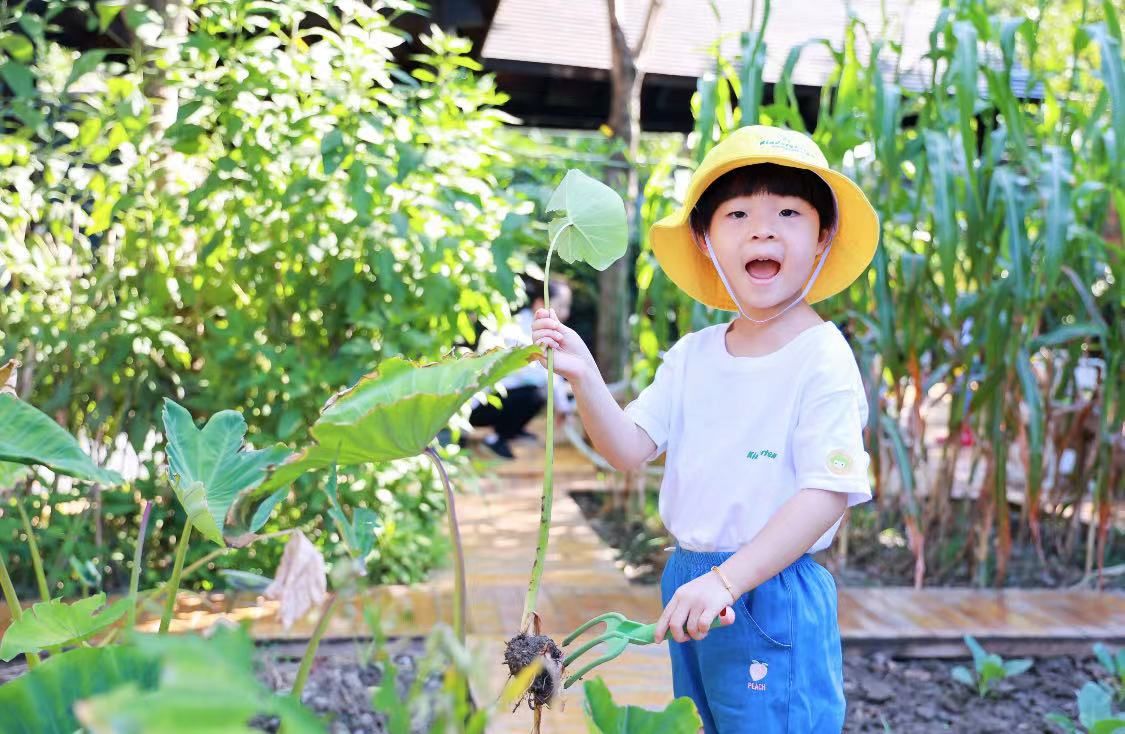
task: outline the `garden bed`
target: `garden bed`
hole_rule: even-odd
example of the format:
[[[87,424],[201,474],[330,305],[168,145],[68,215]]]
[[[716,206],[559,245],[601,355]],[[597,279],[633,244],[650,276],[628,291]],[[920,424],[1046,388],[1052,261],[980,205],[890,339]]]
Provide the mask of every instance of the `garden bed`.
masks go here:
[[[897,660],[880,653],[845,652],[844,677],[848,708],[845,732],[860,734],[892,732],[896,734],[928,734],[932,732],[959,732],[977,734],[1020,732],[1060,732],[1043,718],[1050,713],[1061,713],[1073,719],[1077,716],[1075,692],[1085,683],[1105,674],[1092,656],[1078,659],[1066,656],[1034,658],[1034,664],[1028,672],[995,683],[993,692],[983,698],[973,689],[952,679],[951,670],[956,665],[972,666],[971,661],[929,660]]]
[[[847,652],[844,672],[848,709],[845,733],[892,732],[906,734],[938,732],[960,732],[976,734],[1055,731],[1043,719],[1050,712],[1076,717],[1075,691],[1088,681],[1105,675],[1092,656],[1079,659],[1063,656],[1036,658],[1030,672],[994,684],[995,690],[982,699],[974,690],[953,680],[950,672],[955,665],[973,665],[968,660],[900,660],[879,652]],[[302,698],[305,704],[319,714],[334,713],[337,717],[329,730],[334,734],[349,732],[384,732],[384,717],[371,710],[371,687],[382,683],[382,672],[377,666],[358,662],[365,643],[336,641],[323,645]],[[259,677],[280,693],[290,689],[298,663],[288,652],[263,647]],[[390,641],[393,660],[401,673],[396,687],[402,697],[414,679],[424,643],[420,637]],[[424,686],[429,692],[441,686],[440,677],[432,677]],[[414,731],[427,731],[424,722],[415,722]]]
[[[971,667],[971,660],[897,659],[880,651],[846,651],[843,673],[848,704],[845,733],[892,732],[903,734],[939,732],[960,732],[976,734],[1055,731],[1043,718],[1051,712],[1076,717],[1075,691],[1089,680],[1109,681],[1093,657],[1052,656],[1035,658],[1033,667],[1027,673],[994,683],[994,690],[984,699],[969,687],[952,679],[951,671],[956,664]],[[319,715],[334,715],[328,729],[331,734],[386,733],[386,716],[372,709],[372,693],[385,677],[381,666],[367,661],[370,643],[363,640],[335,640],[322,643],[304,691],[303,703]],[[291,689],[305,644],[301,641],[259,645],[256,670],[260,681],[283,695]],[[402,701],[417,675],[425,644],[423,637],[388,639],[386,649],[397,668],[396,693]],[[0,664],[0,683],[23,673],[27,668],[22,663]],[[442,685],[441,674],[434,674],[423,683],[423,695],[435,693]],[[261,718],[252,723],[261,731],[277,732],[277,721]],[[412,723],[411,732],[429,732],[430,722],[420,718]]]
[[[384,678],[383,667],[369,660],[371,642],[362,640],[332,640],[321,643],[302,696],[302,703],[318,715],[330,714],[334,717],[328,728],[329,734],[351,734],[357,732],[382,734],[387,731],[385,714],[375,712],[372,706],[374,687],[381,685]],[[304,640],[297,643],[264,644],[259,647],[257,673],[259,680],[272,689],[283,694],[291,691],[305,646]],[[395,685],[398,698],[404,700],[418,673],[418,664],[425,653],[425,640],[419,636],[387,640],[387,651],[397,670]],[[429,676],[422,686],[425,693],[433,693],[442,686],[441,674]],[[277,720],[258,720],[257,727],[268,732],[277,732]],[[412,722],[412,732],[428,732],[431,722],[423,719]]]
[[[644,520],[628,519],[624,511],[610,508],[611,493],[603,491],[578,491],[570,493],[599,537],[617,551],[619,564],[631,582],[643,584],[658,584],[668,554],[664,549],[675,543],[661,524],[655,506],[656,494],[650,492]],[[841,569],[834,555],[838,546],[816,557],[833,573],[841,587],[912,586],[914,561],[898,524],[889,528],[878,522],[873,506],[861,506],[852,510],[849,532],[849,550],[846,568]],[[1065,558],[1053,550],[1069,528],[1059,521],[1047,518],[1043,522],[1043,536],[1048,562],[1046,569],[1042,566],[1031,542],[1014,537],[1005,586],[1011,588],[1066,588],[1078,583],[1084,576],[1084,546],[1079,542],[1070,556]],[[925,586],[972,586],[968,562],[949,563],[940,575],[928,569]],[[1125,574],[1106,576],[1105,589],[1125,590]],[[1111,546],[1107,566],[1125,563],[1125,551]],[[950,548],[956,552],[957,545],[951,543]]]

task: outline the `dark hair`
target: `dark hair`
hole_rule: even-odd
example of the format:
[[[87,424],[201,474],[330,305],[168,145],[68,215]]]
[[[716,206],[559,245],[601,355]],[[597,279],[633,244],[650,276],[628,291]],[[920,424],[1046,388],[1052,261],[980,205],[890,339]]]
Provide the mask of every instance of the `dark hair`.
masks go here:
[[[818,212],[821,231],[831,229],[837,219],[832,191],[820,176],[808,170],[770,163],[761,163],[736,168],[722,175],[708,186],[691,212],[690,221],[693,232],[701,239],[715,212],[721,204],[735,197],[768,194],[801,198]]]
[[[525,275],[524,280],[529,305],[537,300],[543,300],[543,281]],[[551,298],[557,298],[563,290],[571,288],[569,282],[564,278],[557,276],[552,276],[550,280],[549,291]]]

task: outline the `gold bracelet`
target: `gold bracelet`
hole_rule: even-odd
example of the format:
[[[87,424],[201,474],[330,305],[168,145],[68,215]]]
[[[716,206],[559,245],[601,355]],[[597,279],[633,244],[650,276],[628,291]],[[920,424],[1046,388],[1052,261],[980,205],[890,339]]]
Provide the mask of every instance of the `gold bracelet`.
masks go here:
[[[719,577],[721,581],[731,595],[733,604],[737,599],[737,595],[735,594],[731,584],[727,578],[719,568],[718,566],[712,566],[711,570],[715,572]]]

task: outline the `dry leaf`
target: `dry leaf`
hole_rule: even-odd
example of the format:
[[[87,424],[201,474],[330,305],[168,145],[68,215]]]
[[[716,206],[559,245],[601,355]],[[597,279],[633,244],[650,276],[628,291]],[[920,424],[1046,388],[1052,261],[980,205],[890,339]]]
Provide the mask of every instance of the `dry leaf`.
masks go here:
[[[17,370],[20,365],[18,361],[11,359],[0,368],[0,393],[8,393],[14,396],[17,394],[15,388],[16,382]]]
[[[299,531],[294,531],[285,549],[274,580],[265,590],[265,597],[281,601],[279,612],[282,624],[287,630],[313,606],[322,604],[327,595],[326,567],[321,552]]]

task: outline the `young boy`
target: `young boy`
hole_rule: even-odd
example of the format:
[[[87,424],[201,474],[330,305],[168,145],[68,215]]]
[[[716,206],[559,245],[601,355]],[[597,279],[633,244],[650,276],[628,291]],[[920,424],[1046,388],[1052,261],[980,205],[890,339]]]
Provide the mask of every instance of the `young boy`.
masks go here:
[[[857,185],[831,169],[815,143],[800,133],[758,125],[737,130],[710,151],[692,177],[683,208],[651,228],[652,248],[667,276],[688,294],[710,307],[739,312],[734,320],[685,335],[667,351],[651,385],[623,410],[612,399],[581,339],[554,315],[540,309],[533,325],[533,342],[555,350],[555,369],[572,384],[580,416],[596,447],[618,469],[635,467],[668,451],[659,505],[662,521],[678,542],[662,576],[663,611],[657,623],[656,642],[669,635],[675,695],[693,698],[708,733],[816,734],[842,731],[845,707],[836,591],[832,576],[809,555],[829,546],[846,508],[871,498],[861,431],[867,421],[867,403],[855,358],[840,331],[809,306],[848,287],[868,266],[878,241],[878,217]],[[735,608],[734,624],[708,632],[711,623],[727,604]]]

